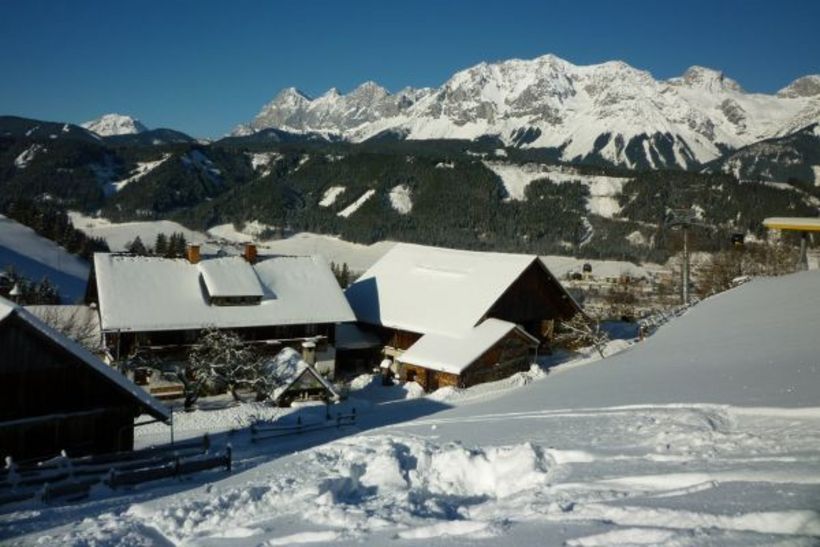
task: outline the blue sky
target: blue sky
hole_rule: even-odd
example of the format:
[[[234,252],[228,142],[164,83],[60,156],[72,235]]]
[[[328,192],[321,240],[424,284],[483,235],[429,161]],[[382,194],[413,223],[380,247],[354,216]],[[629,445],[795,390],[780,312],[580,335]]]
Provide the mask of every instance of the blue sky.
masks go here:
[[[405,86],[437,86],[454,72],[482,61],[535,57],[550,52],[579,65],[619,59],[661,78],[675,77],[694,64],[720,69],[750,91],[773,92],[802,75],[820,72],[820,3],[813,0],[745,1],[515,1],[447,0],[431,1],[224,1],[83,1],[1,0],[0,5],[0,75],[0,113],[78,123],[111,111],[134,115],[150,127],[172,127],[201,137],[217,137],[251,117],[282,88],[293,85],[315,96],[334,86],[345,92],[366,80],[375,80],[393,92]]]

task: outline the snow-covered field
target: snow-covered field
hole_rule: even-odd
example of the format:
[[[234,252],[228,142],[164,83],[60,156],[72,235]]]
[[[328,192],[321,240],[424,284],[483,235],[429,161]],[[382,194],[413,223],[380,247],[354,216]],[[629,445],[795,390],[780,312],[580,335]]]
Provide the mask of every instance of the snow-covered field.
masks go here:
[[[204,243],[206,236],[199,232],[190,230],[175,222],[166,220],[119,223],[111,222],[105,219],[86,216],[81,213],[73,211],[68,213],[74,226],[88,235],[94,237],[101,237],[105,239],[112,251],[123,251],[127,244],[139,236],[146,246],[153,246],[156,237],[160,232],[170,236],[173,232],[182,232],[189,243]]]
[[[11,266],[32,281],[38,282],[46,277],[57,286],[60,295],[65,303],[73,303],[84,298],[89,269],[89,265],[82,259],[69,253],[51,240],[41,237],[33,230],[0,214],[0,272]]]
[[[590,175],[580,174],[573,168],[530,163],[522,165],[495,161],[483,163],[500,178],[508,195],[508,200],[526,201],[526,188],[535,180],[547,178],[554,184],[561,184],[569,182],[578,182],[586,186],[589,190],[589,196],[587,200],[587,209],[591,213],[608,218],[614,218],[621,210],[618,198],[622,191],[624,184],[630,180],[629,178],[598,175]]]
[[[820,272],[811,271],[780,278],[756,280],[700,303],[643,343],[613,342],[609,349],[627,349],[600,361],[589,353],[545,370],[539,368],[505,381],[461,391],[442,390],[426,397],[409,389],[383,388],[394,396],[377,400],[378,386],[363,379],[357,382],[347,406],[362,398],[356,427],[333,429],[252,445],[244,429],[214,440],[234,443],[238,461],[234,475],[204,474],[189,482],[166,482],[124,494],[99,491],[94,499],[66,507],[28,506],[0,517],[0,539],[48,545],[120,545],[467,544],[530,545],[815,545],[820,541],[820,355],[816,338],[820,315]],[[234,420],[239,429],[248,421],[240,416]]]
[[[183,232],[189,242],[202,243],[204,252],[210,253],[222,248],[230,254],[241,252],[239,248],[230,245],[255,241],[262,252],[297,255],[317,254],[323,256],[328,262],[347,263],[353,272],[362,272],[368,269],[396,243],[389,241],[383,241],[368,245],[349,242],[333,236],[309,233],[299,233],[285,239],[263,240],[258,236],[269,226],[256,222],[248,222],[241,232],[229,224],[212,227],[206,234],[188,229],[173,221],[158,221],[114,223],[104,219],[88,217],[76,212],[70,212],[70,217],[77,228],[92,236],[105,238],[113,251],[120,251],[138,235],[146,245],[152,245],[158,233]],[[572,271],[581,271],[583,264],[588,263],[593,267],[593,274],[598,277],[615,277],[626,274],[636,277],[648,276],[650,272],[662,269],[662,265],[652,264],[637,265],[626,261],[585,259],[567,256],[549,255],[542,257],[553,274],[560,278]],[[397,195],[397,207],[413,207],[408,191],[407,195]],[[224,245],[215,240],[221,240]]]

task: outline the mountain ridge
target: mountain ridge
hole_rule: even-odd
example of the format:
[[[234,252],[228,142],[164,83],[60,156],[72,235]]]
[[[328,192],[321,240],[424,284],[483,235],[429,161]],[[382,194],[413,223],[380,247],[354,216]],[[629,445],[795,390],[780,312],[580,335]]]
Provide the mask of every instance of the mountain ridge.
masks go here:
[[[613,164],[633,168],[690,168],[712,161],[726,152],[768,138],[785,135],[820,120],[820,75],[809,75],[796,79],[775,94],[749,93],[721,71],[693,65],[679,77],[658,81],[649,73],[617,60],[591,65],[575,65],[550,53],[531,60],[516,59],[491,63],[484,62],[457,72],[442,85],[434,88],[405,88],[393,94],[371,80],[342,95],[335,87],[315,99],[293,87],[280,91],[251,122],[239,125],[233,134],[246,136],[272,127],[290,133],[324,134],[357,143],[387,133],[411,140],[438,139],[473,139],[485,136],[498,136],[505,145],[558,149],[564,161],[580,161],[597,155]]]

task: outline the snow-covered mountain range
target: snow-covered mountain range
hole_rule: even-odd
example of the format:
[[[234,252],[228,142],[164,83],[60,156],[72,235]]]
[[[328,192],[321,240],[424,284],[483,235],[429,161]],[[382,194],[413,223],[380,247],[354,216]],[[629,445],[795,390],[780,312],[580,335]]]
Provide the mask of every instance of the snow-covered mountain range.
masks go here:
[[[651,74],[618,61],[580,67],[550,54],[535,59],[484,63],[459,72],[438,88],[408,88],[392,94],[374,82],[367,82],[345,95],[334,88],[314,99],[292,87],[281,91],[250,123],[237,126],[233,135],[246,135],[271,128],[297,133],[317,133],[358,142],[380,135],[411,139],[472,139],[489,135],[498,136],[506,145],[558,148],[564,161],[597,158],[628,167],[693,166],[713,160],[725,152],[765,139],[791,133],[820,120],[820,74],[798,79],[774,95],[747,93],[739,84],[718,71],[696,66],[689,69],[680,77],[656,81]]]
[[[103,137],[112,136],[138,134],[148,130],[140,121],[130,116],[113,113],[106,114],[96,119],[81,124],[82,127],[93,132],[98,135]]]

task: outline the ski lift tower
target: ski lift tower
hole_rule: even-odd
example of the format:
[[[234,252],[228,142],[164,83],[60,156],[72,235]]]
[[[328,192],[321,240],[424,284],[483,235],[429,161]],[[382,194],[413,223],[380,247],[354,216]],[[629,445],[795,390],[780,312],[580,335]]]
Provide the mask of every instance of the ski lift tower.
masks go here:
[[[820,218],[804,217],[771,217],[764,219],[763,224],[767,228],[785,231],[800,232],[801,236],[800,249],[800,255],[798,263],[798,269],[803,270],[808,270],[808,242],[809,232],[820,232]]]
[[[682,278],[681,300],[684,305],[688,304],[690,299],[690,264],[688,239],[689,229],[693,226],[703,225],[698,220],[697,212],[691,208],[684,209],[674,209],[670,210],[665,224],[672,229],[681,229],[683,232]]]

